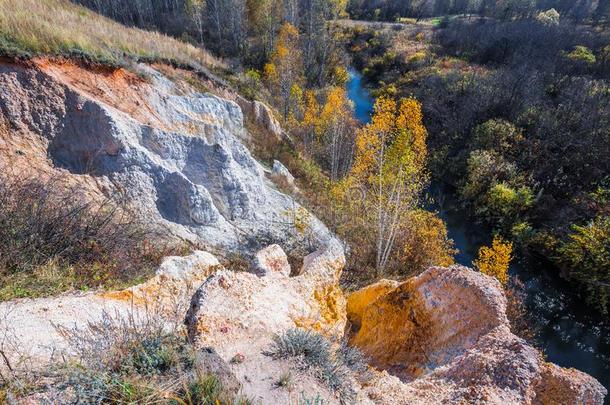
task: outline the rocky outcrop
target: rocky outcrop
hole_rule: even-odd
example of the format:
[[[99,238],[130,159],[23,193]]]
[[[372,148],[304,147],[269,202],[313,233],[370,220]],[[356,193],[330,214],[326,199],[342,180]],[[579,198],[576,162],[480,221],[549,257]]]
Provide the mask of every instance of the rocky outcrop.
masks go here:
[[[256,123],[266,130],[278,140],[282,140],[287,136],[284,132],[279,122],[275,117],[270,107],[263,103],[257,100],[248,100],[238,95],[235,98],[236,103],[241,107],[242,111]]]
[[[395,404],[442,404],[446,403],[535,404],[602,404],[606,391],[596,380],[584,373],[571,369],[564,369],[544,361],[540,353],[512,333],[506,315],[506,301],[498,282],[494,279],[464,267],[456,266],[448,268],[431,268],[419,276],[402,283],[383,281],[352,294],[347,300],[348,317],[353,326],[350,342],[368,355],[374,366],[384,371],[366,388],[371,398],[380,403]]]
[[[546,362],[538,351],[512,333],[505,314],[506,300],[497,280],[464,267],[432,268],[417,277],[401,282],[384,280],[353,293],[346,299],[338,284],[344,261],[341,245],[331,243],[305,258],[299,275],[291,277],[283,249],[274,244],[256,255],[264,273],[235,272],[225,268],[209,253],[199,252],[184,258],[172,257],[165,260],[154,278],[143,284],[124,290],[107,293],[86,294],[0,304],[0,312],[20,340],[13,347],[39,359],[49,359],[53,353],[70,356],[70,350],[53,325],[81,328],[89,321],[101,320],[104,312],[122,316],[144,313],[153,303],[169,316],[184,317],[189,336],[199,350],[196,367],[217,374],[230,389],[264,403],[294,403],[299,397],[273,386],[287,372],[294,373],[294,391],[311,398],[319,394],[329,403],[339,403],[337,396],[313,374],[301,370],[288,360],[278,360],[265,355],[274,336],[294,327],[317,331],[336,343],[346,338],[368,356],[372,367],[369,378],[354,386],[357,403],[398,404],[440,404],[455,403],[496,404],[602,404],[606,391],[595,379],[577,370],[562,368]],[[4,350],[10,357],[20,353]]]
[[[249,273],[224,270],[217,272],[206,280],[193,296],[186,320],[190,336],[201,345],[206,346],[222,347],[226,344],[233,345],[240,341],[252,342],[263,337],[267,342],[273,334],[294,327],[299,327],[316,330],[328,336],[341,337],[345,326],[345,300],[338,284],[344,259],[341,247],[331,244],[305,257],[299,276],[289,278],[284,259],[285,255],[274,247],[258,253],[268,270],[261,276]],[[275,251],[275,257],[270,257],[270,251]]]
[[[152,313],[161,314],[169,320],[182,317],[189,304],[192,294],[207,277],[222,267],[214,256],[206,252],[198,251],[186,257],[171,256],[164,259],[155,276],[143,283],[124,290],[109,292],[70,294],[51,298],[25,299],[0,303],[0,334],[4,339],[3,343],[10,341],[12,345],[4,350],[15,364],[18,357],[27,358],[32,368],[44,367],[51,358],[70,354],[70,348],[62,337],[58,328],[73,328],[82,329],[90,322],[100,322],[105,315],[116,317],[136,316],[144,318]]]
[[[286,167],[282,163],[277,160],[273,160],[272,175],[273,176],[281,181],[286,183],[289,186],[295,188],[295,181],[294,177]]]
[[[256,254],[254,260],[254,267],[253,272],[260,276],[271,276],[277,274],[286,277],[290,276],[291,269],[286,255],[282,248],[278,245],[274,244],[263,249]]]
[[[338,283],[344,259],[340,246],[332,245],[306,256],[300,275],[288,278],[285,256],[278,245],[265,249],[257,255],[268,271],[260,276],[248,273],[222,270],[209,277],[194,295],[185,320],[191,339],[200,347],[214,347],[222,358],[229,360],[239,356],[240,360],[233,365],[236,375],[242,376],[243,392],[246,396],[257,399],[263,403],[291,403],[296,400],[280,390],[274,389],[270,384],[291,369],[288,363],[271,359],[263,354],[268,349],[274,335],[296,327],[314,330],[334,339],[342,337],[345,324],[345,300]],[[300,375],[294,379],[296,385],[295,392],[304,391],[309,397],[321,393],[330,404],[339,402],[319,381],[309,375]]]
[[[246,138],[242,110],[236,103],[207,94],[198,93],[185,83],[175,83],[150,66],[140,65],[136,68],[140,76],[123,70],[91,71],[69,63],[39,61],[28,66],[4,63],[0,67],[0,118],[11,130],[3,135],[0,162],[6,166],[43,167],[47,170],[70,173],[74,177],[91,178],[103,192],[123,196],[150,222],[164,227],[171,234],[224,252],[239,250],[254,253],[260,240],[282,242],[286,247],[297,240],[289,212],[300,207],[291,198],[278,191],[266,178],[263,168],[251,155],[240,139]],[[310,227],[319,247],[333,237],[321,222],[312,217]],[[273,127],[277,124],[268,110],[255,104],[254,110]]]

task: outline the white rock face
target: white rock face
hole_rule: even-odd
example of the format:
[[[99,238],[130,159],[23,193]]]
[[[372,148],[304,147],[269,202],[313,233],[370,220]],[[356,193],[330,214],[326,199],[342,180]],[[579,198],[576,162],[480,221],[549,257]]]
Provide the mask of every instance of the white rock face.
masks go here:
[[[274,116],[270,108],[265,104],[257,100],[250,101],[240,96],[236,96],[236,101],[243,111],[249,115],[258,124],[269,131],[270,134],[274,136],[280,141],[285,135],[283,130],[280,124]]]
[[[294,183],[295,180],[293,176],[289,171],[280,161],[276,160],[274,160],[272,170],[272,174],[277,177],[283,179],[288,185],[292,186],[296,185]]]
[[[75,76],[84,73],[75,68],[66,73],[63,67],[25,67],[17,65],[1,65],[0,70],[0,113],[14,130],[15,136],[37,135],[54,167],[79,175],[91,176],[108,188],[121,191],[145,218],[168,229],[171,234],[221,250],[259,250],[258,240],[277,241],[289,246],[295,235],[290,212],[299,206],[289,197],[274,189],[264,175],[262,166],[254,159],[241,141],[245,136],[242,111],[236,103],[176,85],[160,73],[145,65],[138,67],[148,78],[147,82],[112,80],[89,87]],[[321,222],[313,218],[310,224],[320,246],[333,237]]]

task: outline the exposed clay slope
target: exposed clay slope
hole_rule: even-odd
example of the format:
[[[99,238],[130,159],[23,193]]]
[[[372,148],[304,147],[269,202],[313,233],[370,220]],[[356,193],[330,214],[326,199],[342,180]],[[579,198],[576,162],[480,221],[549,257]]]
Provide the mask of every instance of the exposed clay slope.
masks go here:
[[[506,299],[497,280],[461,266],[454,266],[449,268],[431,268],[419,276],[402,283],[383,281],[353,294],[348,298],[348,318],[355,326],[350,342],[370,356],[374,365],[386,371],[366,389],[376,402],[387,404],[434,404],[457,403],[523,404],[602,404],[606,391],[594,378],[576,370],[562,368],[544,361],[540,353],[512,333],[506,315]]]
[[[255,250],[259,241],[281,241],[289,245],[297,239],[290,213],[299,206],[292,199],[276,190],[266,178],[262,167],[252,157],[242,142],[247,136],[240,107],[233,102],[210,95],[198,93],[185,83],[176,83],[145,64],[138,66],[140,77],[124,70],[88,70],[71,63],[39,61],[29,66],[5,63],[0,66],[0,121],[5,129],[0,148],[0,162],[11,167],[35,168],[52,173],[56,170],[70,173],[80,181],[89,182],[104,191],[115,190],[126,196],[143,216],[154,223],[163,225],[174,235],[223,250]],[[324,225],[314,218],[311,223],[314,246],[333,238]]]

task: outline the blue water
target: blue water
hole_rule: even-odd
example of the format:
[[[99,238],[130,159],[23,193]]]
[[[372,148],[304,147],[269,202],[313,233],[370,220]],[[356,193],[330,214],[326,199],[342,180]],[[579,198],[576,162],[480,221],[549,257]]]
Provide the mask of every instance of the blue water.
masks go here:
[[[362,84],[362,75],[354,69],[349,69],[349,80],[347,84],[347,88],[348,96],[354,104],[356,118],[363,123],[368,123],[371,118],[371,114],[373,110],[373,105],[374,101],[369,92]]]
[[[527,295],[527,304],[539,332],[538,341],[548,360],[561,366],[575,368],[594,376],[610,391],[610,321],[599,319],[575,297],[569,285],[555,274],[552,270],[540,265],[530,265],[515,260],[511,265],[510,273],[518,278],[523,282]],[[480,246],[490,244],[490,232],[480,225],[472,223],[467,216],[460,212],[455,203],[450,200],[450,195],[443,199],[443,204],[435,203],[433,208],[438,211],[441,218],[445,221],[449,236],[459,251],[455,258],[456,262],[463,265],[471,266]],[[350,80],[347,85],[349,98],[354,102],[357,119],[364,123],[369,122],[374,100],[362,83],[362,76],[356,71],[350,69]],[[610,395],[606,395],[605,405],[610,405]]]

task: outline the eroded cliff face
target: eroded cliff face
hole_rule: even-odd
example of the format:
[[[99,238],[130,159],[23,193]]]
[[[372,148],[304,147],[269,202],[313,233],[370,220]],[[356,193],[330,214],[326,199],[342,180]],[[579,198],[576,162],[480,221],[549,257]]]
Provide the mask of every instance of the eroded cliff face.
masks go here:
[[[264,169],[251,155],[242,141],[248,137],[241,108],[234,102],[208,94],[198,93],[186,83],[171,80],[150,66],[138,65],[138,75],[121,69],[91,71],[68,62],[36,61],[26,66],[8,63],[0,64],[0,120],[4,129],[1,136],[0,163],[17,171],[37,169],[52,176],[65,173],[107,194],[121,194],[150,222],[161,225],[172,234],[220,250],[246,251],[258,248],[257,240],[278,241],[288,245],[298,242],[292,224],[292,212],[300,207],[291,198],[277,191],[266,177]],[[313,247],[333,238],[323,224],[313,217],[310,224]]]
[[[287,370],[294,371],[295,393],[318,394],[329,403],[341,403],[337,395],[312,374],[301,370],[289,362],[263,355],[274,336],[294,327],[318,332],[335,344],[345,341],[365,352],[371,363],[366,380],[354,375],[344,376],[354,384],[354,403],[409,404],[483,403],[503,404],[601,404],[607,391],[591,376],[545,362],[539,352],[512,333],[506,315],[506,300],[498,281],[465,267],[431,268],[419,276],[403,282],[384,280],[347,296],[338,284],[345,261],[342,247],[319,221],[312,219],[314,251],[305,257],[301,269],[291,269],[284,251],[301,242],[291,231],[290,212],[298,207],[291,198],[277,191],[266,178],[263,167],[253,159],[242,140],[247,138],[241,109],[231,101],[197,92],[185,83],[173,81],[149,66],[140,66],[141,77],[122,70],[93,71],[68,63],[38,61],[28,65],[0,64],[0,164],[16,175],[24,173],[50,177],[62,174],[100,194],[122,193],[152,223],[162,226],[174,236],[204,243],[217,250],[258,251],[257,241],[271,240],[279,242],[256,253],[252,274],[222,266],[213,254],[201,250],[186,257],[167,257],[153,278],[139,285],[120,291],[73,293],[53,298],[0,303],[0,328],[16,340],[4,353],[12,359],[25,354],[35,366],[43,368],[53,356],[71,357],[73,350],[56,327],[84,328],[88,322],[98,322],[108,314],[143,319],[152,305],[168,318],[184,320],[190,337],[202,353],[221,359],[223,371],[243,394],[266,403],[296,403],[299,398],[272,385]],[[239,354],[240,362],[230,362]]]

